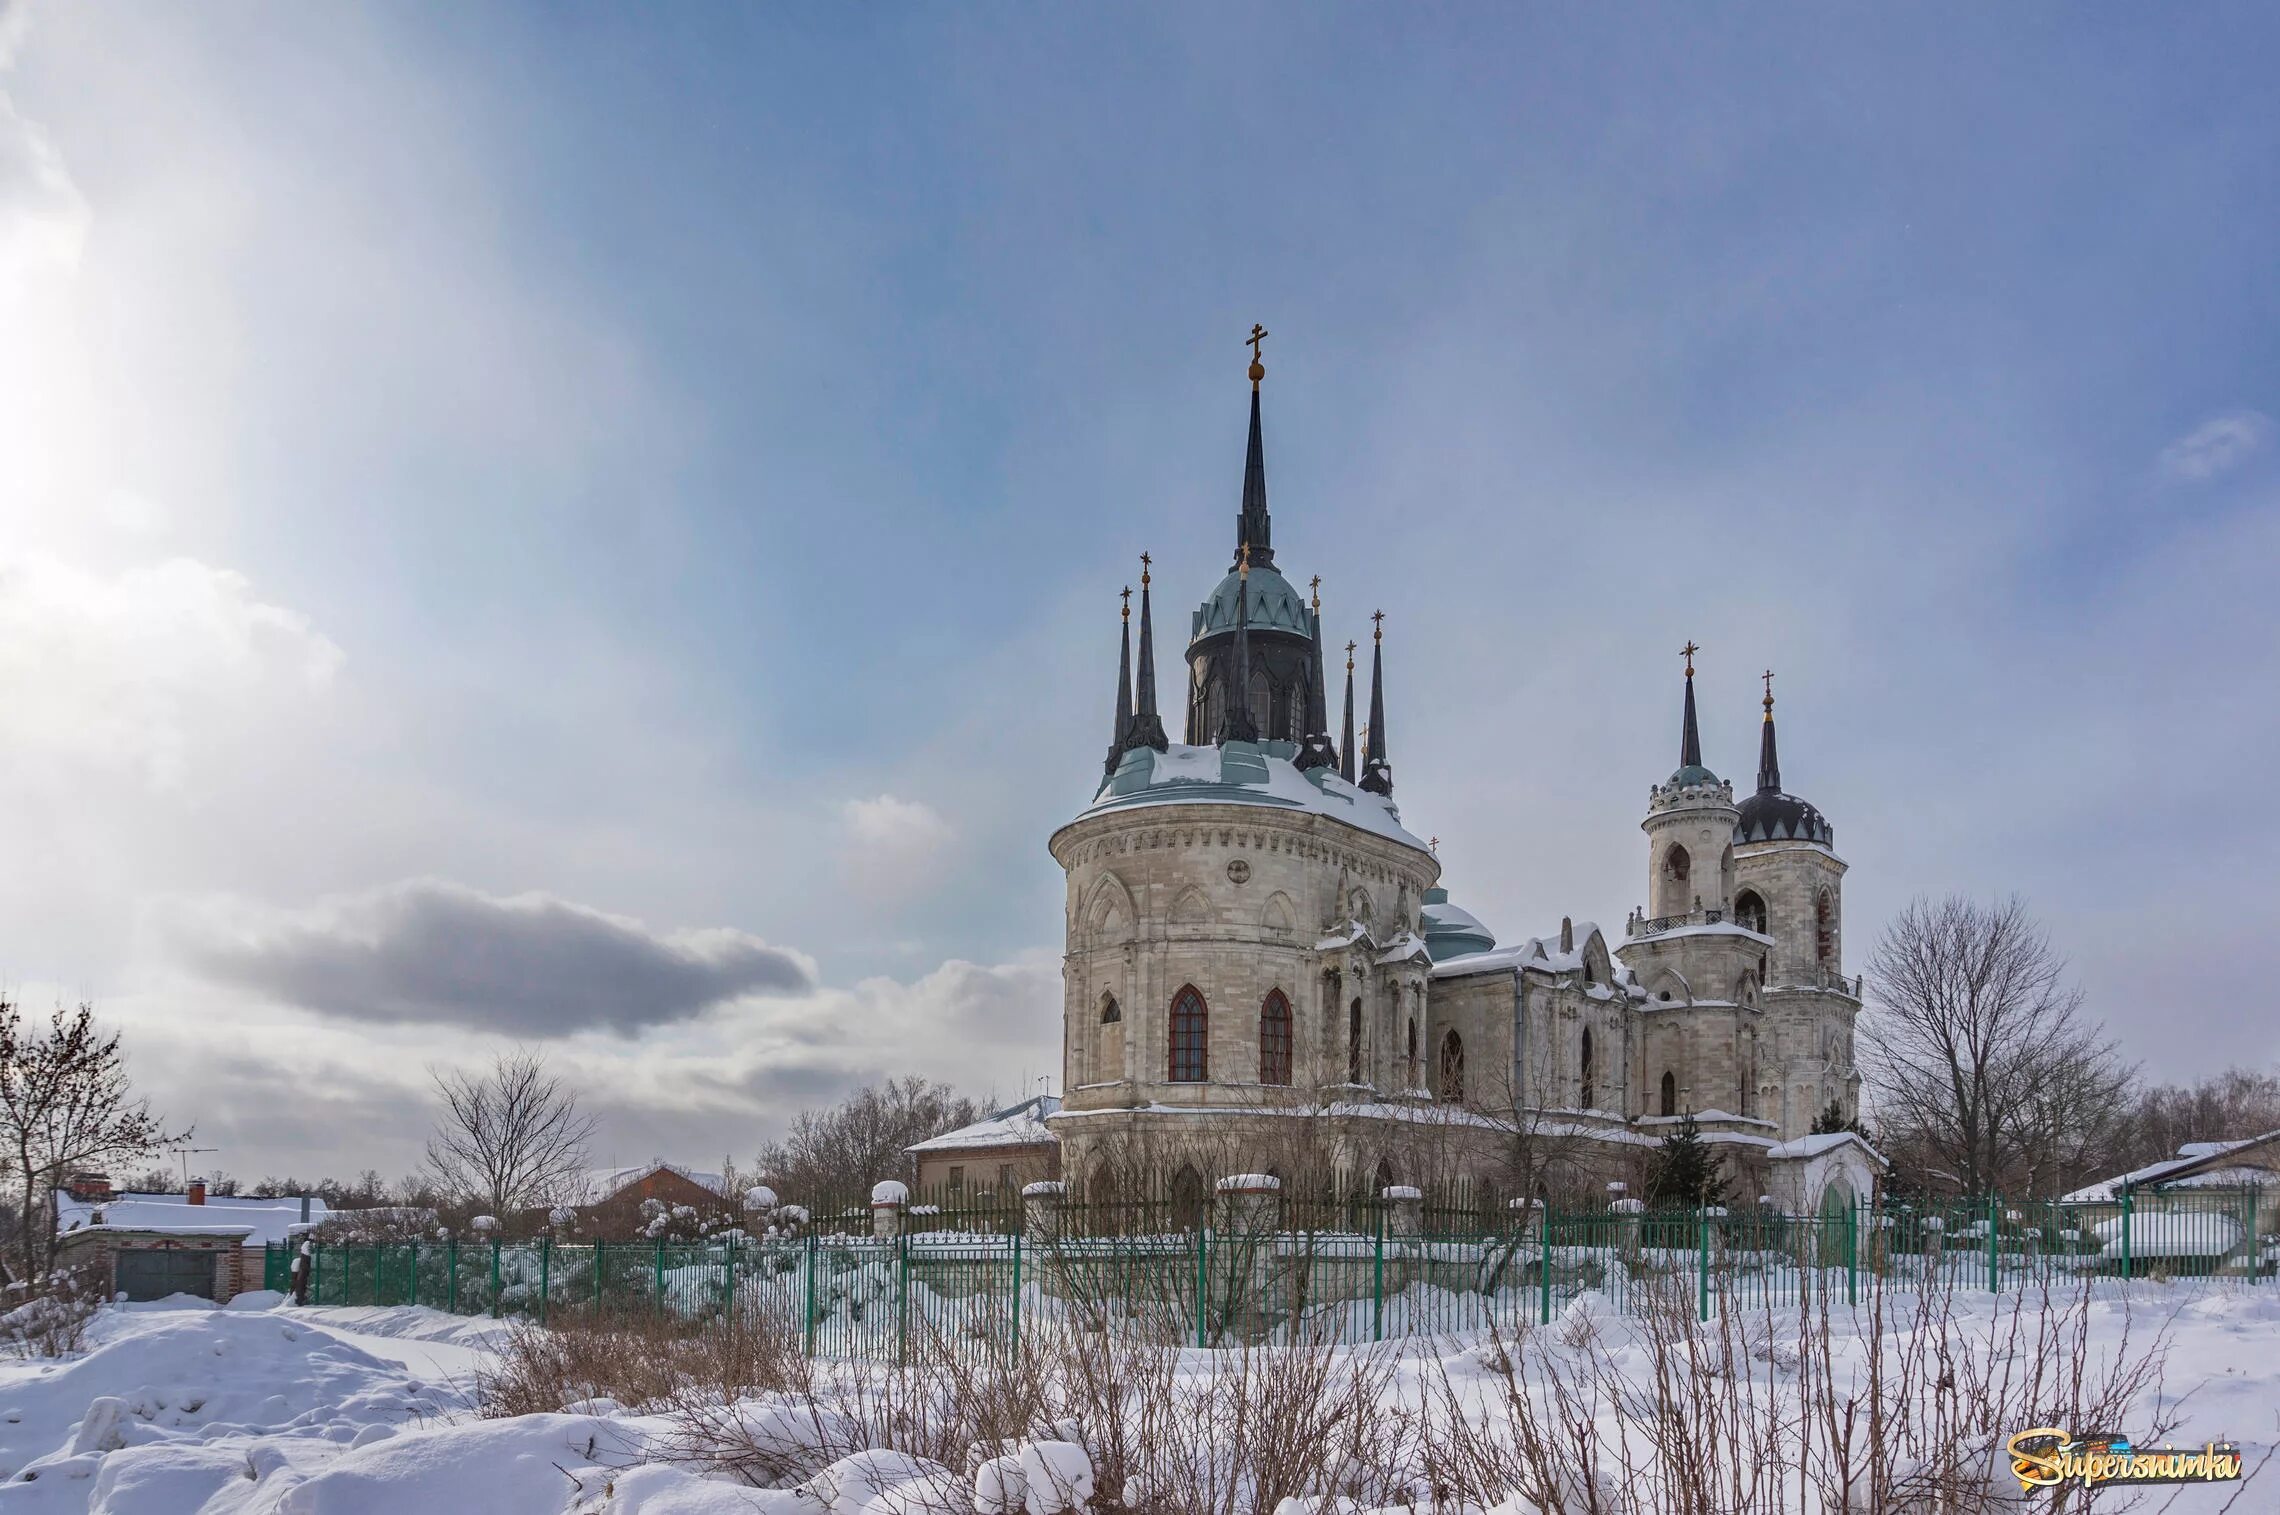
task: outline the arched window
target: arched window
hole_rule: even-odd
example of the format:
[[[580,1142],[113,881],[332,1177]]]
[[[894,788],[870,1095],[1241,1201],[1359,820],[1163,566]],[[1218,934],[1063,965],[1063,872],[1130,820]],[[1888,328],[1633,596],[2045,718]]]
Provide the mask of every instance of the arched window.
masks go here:
[[[1350,1005],[1348,1032],[1348,1083],[1359,1084],[1362,1080],[1363,1018],[1362,1000],[1357,996]]]
[[[1169,1197],[1176,1223],[1184,1229],[1199,1229],[1204,1221],[1209,1191],[1201,1173],[1191,1164],[1184,1164],[1171,1181]]]
[[[1273,1085],[1289,1085],[1292,1077],[1292,1020],[1290,1003],[1280,989],[1269,991],[1262,1005],[1259,1029],[1259,1075],[1261,1083]]]
[[[1414,1081],[1418,1057],[1419,1040],[1416,1020],[1414,1015],[1407,1020],[1405,1055]]]
[[[1439,1097],[1448,1101],[1461,1101],[1464,1097],[1464,1050],[1461,1038],[1455,1030],[1451,1030],[1443,1038],[1440,1051],[1439,1084]]]
[[[1272,689],[1267,673],[1256,669],[1251,673],[1248,692],[1248,706],[1255,728],[1265,735],[1270,735],[1274,729],[1272,723]]]
[[[1584,1109],[1594,1108],[1594,1063],[1592,1034],[1588,1026],[1581,1033],[1580,1074],[1580,1107]]]
[[[1112,993],[1104,995],[1099,1020],[1102,1025],[1119,1023],[1121,1019],[1120,1006]]]
[[[1820,964],[1834,966],[1836,960],[1835,943],[1835,924],[1833,896],[1824,888],[1818,895],[1816,903],[1816,959]]]
[[[1396,1181],[1395,1170],[1389,1158],[1381,1157],[1376,1167],[1374,1176],[1379,1195],[1382,1196],[1383,1190],[1394,1185]]]
[[[1173,1082],[1202,1082],[1208,1078],[1208,1011],[1203,996],[1190,984],[1175,996],[1171,1007],[1169,1077]]]
[[[1660,916],[1682,915],[1691,909],[1691,857],[1685,846],[1674,843],[1665,854],[1660,874],[1660,886],[1656,914]]]
[[[1763,934],[1767,931],[1767,910],[1764,900],[1753,890],[1744,890],[1736,897],[1735,910],[1736,923],[1746,929]]]
[[[1667,1117],[1676,1115],[1677,1096],[1674,1072],[1666,1071],[1661,1080],[1660,1093],[1660,1115]]]

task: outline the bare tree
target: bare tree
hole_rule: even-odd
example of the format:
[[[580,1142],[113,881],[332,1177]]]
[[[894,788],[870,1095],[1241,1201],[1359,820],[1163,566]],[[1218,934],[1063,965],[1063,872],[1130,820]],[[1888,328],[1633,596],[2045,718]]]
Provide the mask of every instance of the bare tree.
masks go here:
[[[2102,1160],[2133,1076],[2098,1023],[2082,1014],[2082,993],[2068,981],[2065,963],[2017,897],[1990,904],[1953,896],[1913,901],[1886,931],[1869,963],[1873,1007],[1863,1023],[1866,1058],[1878,1109],[1878,1128],[1903,1161],[1944,1176],[1939,1185],[1977,1194],[2009,1186],[2023,1194],[2053,1191]]]
[[[522,1208],[564,1198],[584,1177],[596,1122],[579,1110],[575,1094],[547,1069],[542,1054],[527,1050],[498,1054],[488,1071],[430,1070],[445,1109],[426,1150],[426,1172],[443,1194],[480,1205],[503,1220]]]
[[[763,1147],[757,1159],[760,1172],[788,1198],[808,1202],[859,1197],[880,1179],[907,1176],[910,1165],[906,1147],[980,1119],[984,1112],[972,1099],[958,1096],[946,1085],[911,1074],[859,1089],[831,1108],[801,1112],[783,1140]]]
[[[39,1278],[52,1264],[56,1240],[52,1214],[53,1192],[74,1170],[144,1160],[188,1134],[167,1132],[145,1102],[134,1097],[127,1077],[121,1034],[99,1026],[89,1005],[55,1009],[46,1027],[27,1026],[16,1004],[0,999],[0,1148],[10,1166],[9,1179],[20,1185],[13,1243],[20,1278]]]
[[[2189,1085],[2163,1085],[2142,1089],[2129,1112],[2126,1145],[2116,1165],[2131,1169],[2175,1156],[2187,1142],[2238,1140],[2280,1130],[2280,1075],[2230,1068]]]

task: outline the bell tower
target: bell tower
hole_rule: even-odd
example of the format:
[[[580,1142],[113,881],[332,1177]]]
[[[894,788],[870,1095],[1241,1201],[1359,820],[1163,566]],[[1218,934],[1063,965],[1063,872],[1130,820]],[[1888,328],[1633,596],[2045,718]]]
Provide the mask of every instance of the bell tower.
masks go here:
[[[1734,880],[1733,828],[1739,813],[1730,784],[1703,765],[1696,710],[1693,657],[1701,649],[1690,640],[1681,651],[1686,660],[1680,760],[1669,780],[1650,788],[1649,814],[1641,824],[1649,839],[1647,916],[1662,920],[1713,911],[1722,919],[1731,908]]]

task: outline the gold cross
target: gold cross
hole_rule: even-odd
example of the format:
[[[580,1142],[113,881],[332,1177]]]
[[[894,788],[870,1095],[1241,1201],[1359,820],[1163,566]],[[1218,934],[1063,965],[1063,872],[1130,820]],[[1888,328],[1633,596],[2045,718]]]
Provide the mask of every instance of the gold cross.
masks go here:
[[[1150,554],[1144,551],[1140,559],[1143,565],[1142,583],[1145,588],[1150,582],[1149,568],[1152,561]]]
[[[1256,364],[1261,361],[1260,345],[1270,334],[1262,325],[1255,323],[1247,342],[1253,349],[1253,360]]]
[[[1382,623],[1385,618],[1385,613],[1381,610],[1373,612],[1372,620],[1375,624],[1374,639],[1382,642]]]
[[[1765,692],[1763,703],[1770,719],[1770,712],[1773,706],[1773,698],[1771,692],[1771,685],[1774,675],[1772,670],[1768,669],[1762,675],[1765,687]]]
[[[1311,578],[1310,586],[1312,592],[1312,608],[1318,614],[1320,606],[1319,595],[1319,586],[1322,581],[1321,576],[1316,575]]]
[[[1129,620],[1130,614],[1130,608],[1129,603],[1132,593],[1130,586],[1126,586],[1120,591],[1123,603],[1122,612],[1124,620]]]
[[[1350,640],[1346,647],[1348,653],[1347,666],[1347,671],[1350,675],[1354,670],[1355,664],[1353,655],[1358,644]]]
[[[1250,565],[1250,553],[1247,540],[1239,545],[1239,568],[1242,575],[1247,578]]]
[[[1689,678],[1694,674],[1693,658],[1696,653],[1702,649],[1690,639],[1682,649],[1682,654],[1686,660],[1685,673]]]

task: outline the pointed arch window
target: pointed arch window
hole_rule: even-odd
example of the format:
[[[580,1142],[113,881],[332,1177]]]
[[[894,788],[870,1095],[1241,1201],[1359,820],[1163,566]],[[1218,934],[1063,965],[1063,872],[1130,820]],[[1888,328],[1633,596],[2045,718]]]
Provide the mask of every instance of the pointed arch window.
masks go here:
[[[1461,1101],[1464,1097],[1465,1082],[1464,1049],[1461,1037],[1453,1028],[1444,1037],[1441,1044],[1439,1062],[1439,1098],[1449,1101]]]
[[[1746,929],[1762,934],[1766,934],[1768,917],[1766,905],[1762,897],[1753,890],[1743,890],[1736,899],[1735,908],[1736,923]]]
[[[1348,1082],[1352,1084],[1362,1083],[1363,1039],[1363,1015],[1362,1000],[1357,997],[1352,1000],[1349,1011],[1348,1036]]]
[[[1816,961],[1822,965],[1833,966],[1836,960],[1835,945],[1835,926],[1833,896],[1824,888],[1818,895],[1816,903]]]
[[[1580,1107],[1587,1110],[1594,1107],[1594,1050],[1591,1030],[1587,1027],[1581,1032],[1580,1061]]]
[[[1660,1093],[1660,1115],[1667,1117],[1676,1115],[1677,1096],[1674,1072],[1666,1071],[1661,1080]]]
[[[1413,1015],[1407,1022],[1405,1053],[1410,1080],[1413,1085],[1422,1082],[1418,1077],[1419,1049],[1419,1034],[1416,1020]]]
[[[1290,1085],[1292,1077],[1292,1020],[1290,1003],[1281,990],[1270,990],[1262,1005],[1259,1028],[1259,1076],[1262,1083],[1272,1085]]]
[[[1172,1082],[1204,1082],[1208,1076],[1208,1010],[1203,996],[1191,985],[1187,985],[1175,997],[1171,1006],[1169,1077]]]
[[[1121,1023],[1120,1007],[1112,992],[1103,996],[1099,1020],[1102,1025]]]

